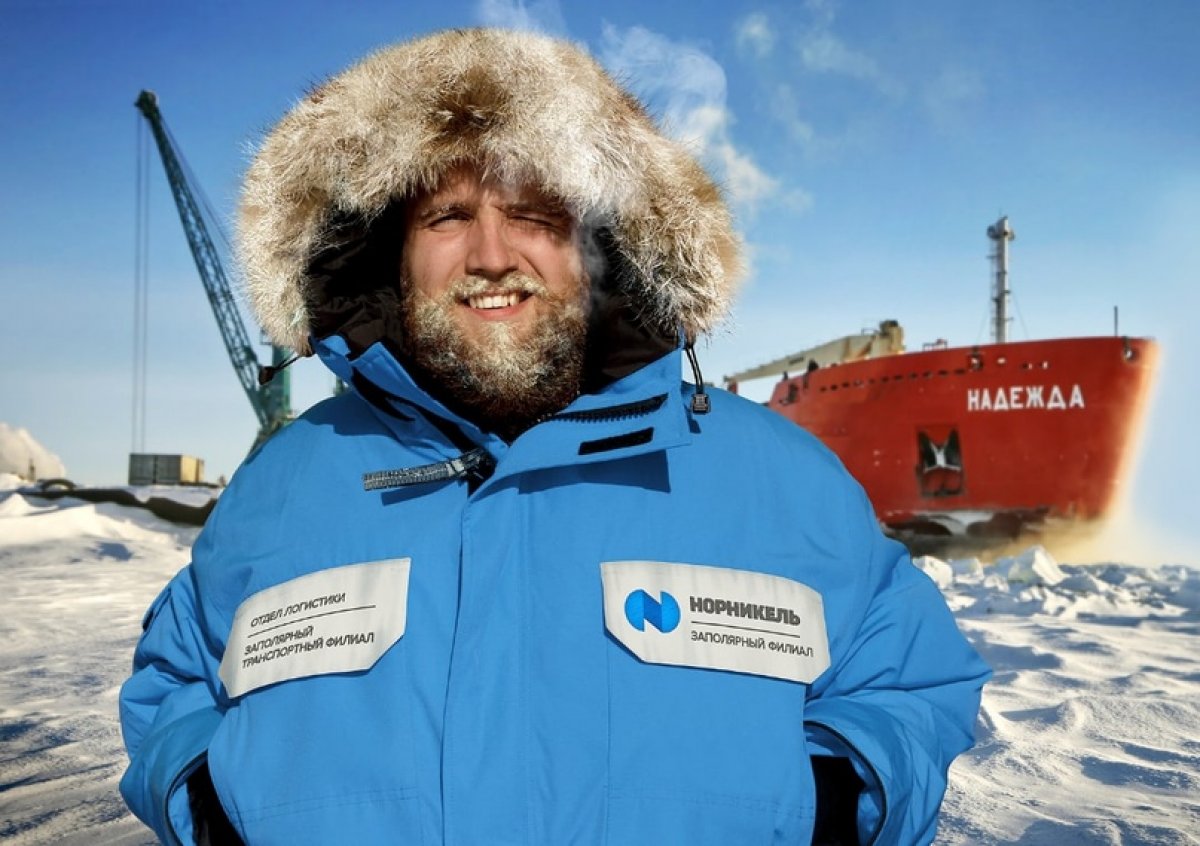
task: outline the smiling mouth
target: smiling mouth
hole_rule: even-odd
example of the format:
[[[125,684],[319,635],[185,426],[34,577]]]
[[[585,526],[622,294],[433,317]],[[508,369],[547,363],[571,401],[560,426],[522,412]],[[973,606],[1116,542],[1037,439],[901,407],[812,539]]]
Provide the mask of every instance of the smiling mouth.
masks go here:
[[[502,293],[493,292],[474,294],[465,298],[465,302],[471,309],[485,310],[502,309],[517,305],[532,295],[527,292],[517,291]]]

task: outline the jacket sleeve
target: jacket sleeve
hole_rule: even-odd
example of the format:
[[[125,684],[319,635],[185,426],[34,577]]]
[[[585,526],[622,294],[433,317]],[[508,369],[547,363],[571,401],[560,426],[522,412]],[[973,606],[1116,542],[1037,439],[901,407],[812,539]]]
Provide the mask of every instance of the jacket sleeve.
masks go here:
[[[806,710],[806,732],[811,755],[849,759],[863,785],[857,807],[858,836],[863,844],[925,844],[934,840],[938,810],[946,788],[948,767],[956,756],[972,746],[981,690],[991,671],[964,639],[937,586],[912,563],[905,548],[881,537],[864,496],[859,519],[854,521],[870,549],[853,565],[867,564],[834,601],[839,626],[830,626],[831,666],[812,686]]]
[[[182,569],[149,608],[143,623],[143,634],[135,650],[133,672],[120,691],[120,716],[124,740],[131,762],[120,784],[120,791],[131,810],[167,844],[192,843],[192,824],[185,781],[205,762],[208,745],[223,715],[213,689],[220,658],[207,646],[196,610],[196,591],[192,567]]]

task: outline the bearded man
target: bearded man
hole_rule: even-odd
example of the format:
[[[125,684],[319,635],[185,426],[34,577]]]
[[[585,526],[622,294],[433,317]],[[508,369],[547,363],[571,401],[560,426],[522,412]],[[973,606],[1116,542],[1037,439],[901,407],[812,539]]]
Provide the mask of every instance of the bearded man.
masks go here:
[[[249,457],[222,496],[185,567],[152,605],[120,703],[130,765],[120,787],[129,805],[165,842],[535,844],[927,843],[932,840],[950,761],[969,745],[986,668],[960,635],[937,589],[878,528],[863,493],[828,450],[793,424],[737,397],[680,380],[681,355],[725,313],[738,273],[738,242],[717,188],[682,147],[661,135],[639,105],[578,48],[533,34],[470,29],[440,33],[380,52],[310,93],[268,136],[247,176],[240,218],[240,253],[258,318],[276,341],[318,355],[352,390],[315,406]]]
[[[407,203],[408,218],[401,256],[400,293],[405,320],[402,348],[419,378],[436,389],[464,417],[510,441],[538,419],[563,409],[579,395],[591,295],[582,259],[580,227],[559,200],[544,195],[532,185],[509,186],[466,165],[451,172],[436,190],[424,192]]]

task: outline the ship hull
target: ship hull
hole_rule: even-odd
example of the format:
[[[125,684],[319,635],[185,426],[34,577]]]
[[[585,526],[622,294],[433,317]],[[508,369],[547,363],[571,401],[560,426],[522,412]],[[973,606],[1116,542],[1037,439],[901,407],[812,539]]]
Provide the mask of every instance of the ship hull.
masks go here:
[[[896,530],[938,534],[977,533],[1012,534],[1030,523],[1052,518],[1093,521],[1108,514],[1129,474],[1158,356],[1157,344],[1147,339],[1100,337],[1060,339],[928,350],[832,365],[779,381],[767,405],[812,432],[831,448],[865,488],[881,521]]]

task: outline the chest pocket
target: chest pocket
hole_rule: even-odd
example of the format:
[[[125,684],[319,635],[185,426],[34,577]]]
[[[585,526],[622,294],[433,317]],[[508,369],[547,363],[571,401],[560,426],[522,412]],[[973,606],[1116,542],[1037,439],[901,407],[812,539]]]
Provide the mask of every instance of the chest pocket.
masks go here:
[[[807,683],[827,666],[828,658],[820,598],[800,583],[768,575],[693,565],[646,562],[608,562],[603,567],[606,623],[611,639],[608,661],[610,721],[608,831],[609,843],[770,844],[809,842],[814,812],[814,790],[803,728]]]
[[[413,700],[408,651],[404,647],[409,559],[393,559],[332,568],[309,574],[252,595],[237,610],[222,665],[221,679],[234,699],[209,748],[209,766],[215,789],[226,811],[247,842],[367,842],[382,835],[420,837],[413,741]]]

